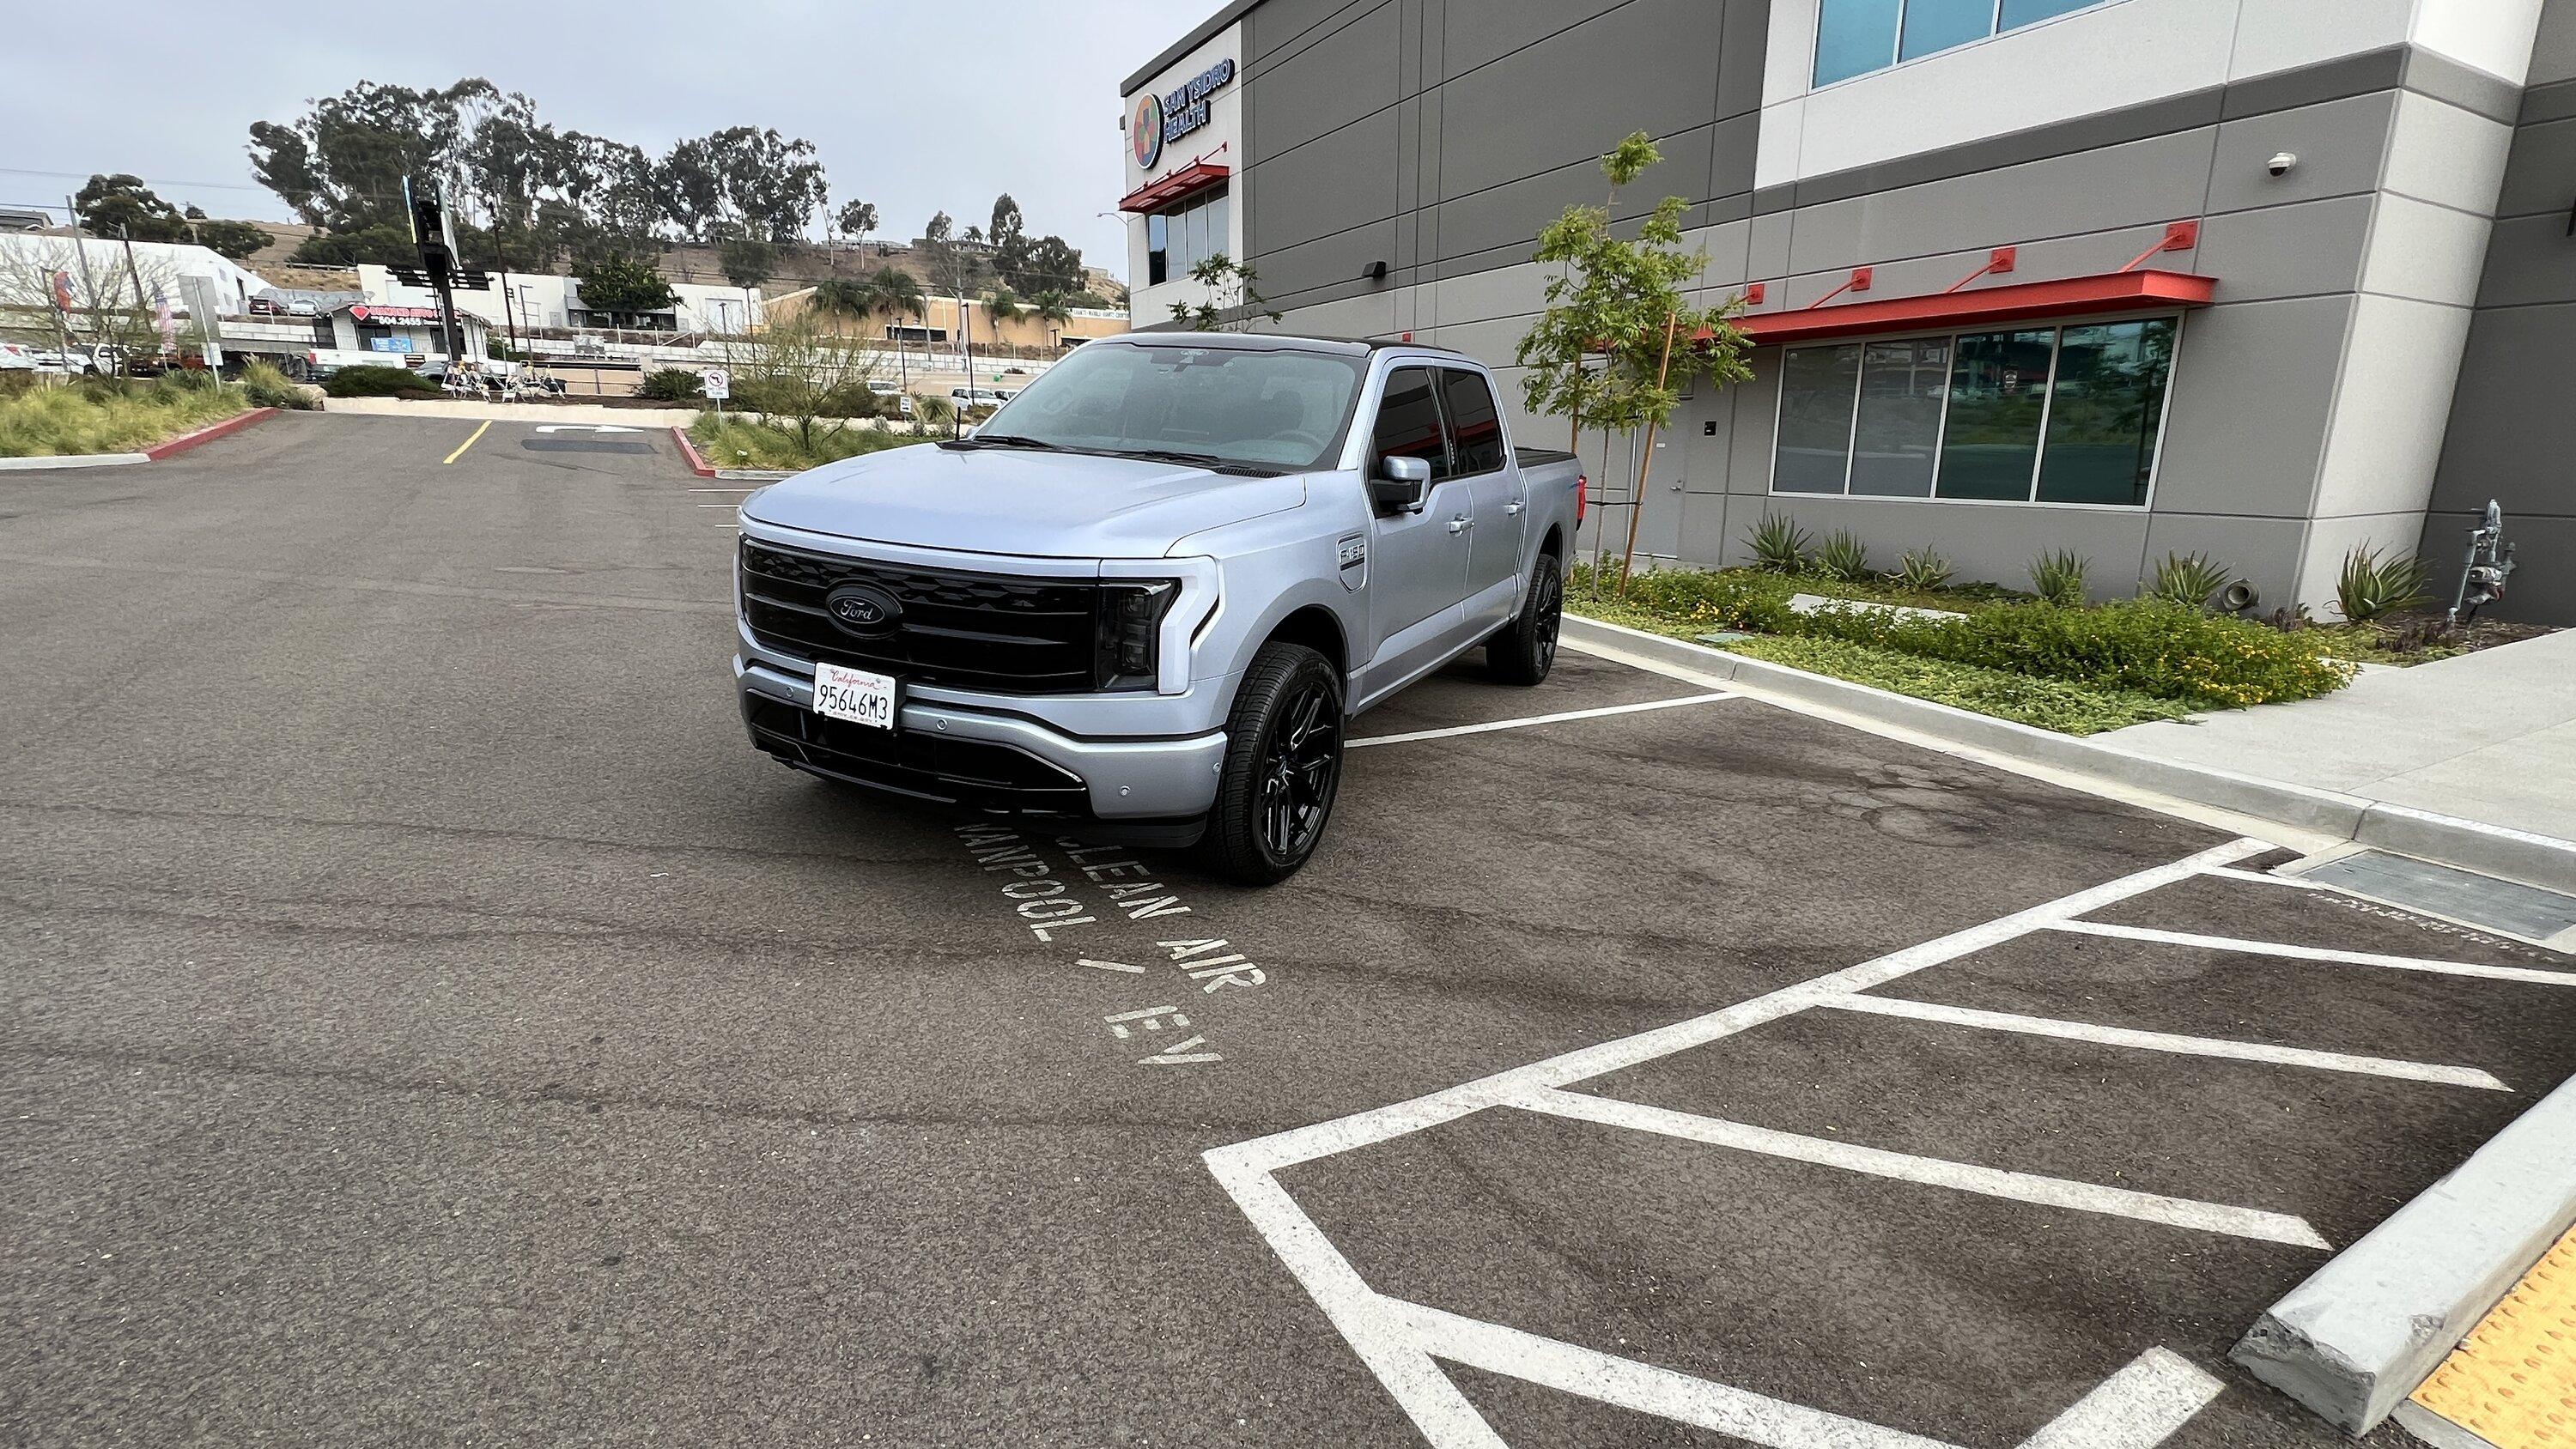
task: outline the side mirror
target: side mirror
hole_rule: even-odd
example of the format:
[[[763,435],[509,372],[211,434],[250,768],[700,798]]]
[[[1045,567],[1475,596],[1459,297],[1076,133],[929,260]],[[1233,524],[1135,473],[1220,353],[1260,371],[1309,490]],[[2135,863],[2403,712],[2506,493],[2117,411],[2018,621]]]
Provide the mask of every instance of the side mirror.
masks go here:
[[[1379,465],[1379,476],[1368,483],[1371,501],[1382,511],[1420,512],[1426,504],[1430,481],[1430,463],[1423,458],[1399,456],[1382,459]]]

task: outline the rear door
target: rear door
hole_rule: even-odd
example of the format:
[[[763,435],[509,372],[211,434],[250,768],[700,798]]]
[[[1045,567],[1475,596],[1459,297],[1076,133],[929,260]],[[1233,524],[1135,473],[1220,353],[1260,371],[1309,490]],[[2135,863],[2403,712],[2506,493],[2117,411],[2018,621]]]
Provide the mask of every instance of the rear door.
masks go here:
[[[1418,512],[1381,512],[1374,518],[1367,579],[1372,648],[1363,699],[1439,661],[1465,629],[1462,600],[1466,592],[1472,514],[1469,483],[1452,477],[1448,440],[1441,418],[1437,372],[1429,367],[1399,366],[1388,374],[1374,422],[1367,462],[1368,477],[1377,477],[1381,460],[1393,456],[1420,457],[1431,465],[1432,481],[1425,507]]]
[[[1477,638],[1507,623],[1517,605],[1524,545],[1525,503],[1522,475],[1512,462],[1496,400],[1486,375],[1469,369],[1447,368],[1439,371],[1456,477],[1470,499],[1465,622]]]

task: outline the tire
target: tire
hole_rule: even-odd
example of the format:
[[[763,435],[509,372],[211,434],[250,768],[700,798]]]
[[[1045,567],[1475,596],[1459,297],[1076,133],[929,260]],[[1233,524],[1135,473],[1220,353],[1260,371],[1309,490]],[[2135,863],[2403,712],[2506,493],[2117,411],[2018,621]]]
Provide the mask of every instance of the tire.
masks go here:
[[[1562,615],[1562,584],[1560,564],[1553,555],[1542,553],[1536,562],[1520,611],[1509,624],[1486,642],[1489,671],[1500,682],[1524,687],[1538,685],[1549,676],[1556,653]]]
[[[1217,874],[1244,885],[1270,885],[1286,879],[1304,865],[1323,835],[1338,789],[1344,745],[1342,680],[1324,655],[1300,645],[1277,642],[1264,645],[1246,671],[1229,716],[1227,752],[1221,769],[1218,794],[1202,844]]]

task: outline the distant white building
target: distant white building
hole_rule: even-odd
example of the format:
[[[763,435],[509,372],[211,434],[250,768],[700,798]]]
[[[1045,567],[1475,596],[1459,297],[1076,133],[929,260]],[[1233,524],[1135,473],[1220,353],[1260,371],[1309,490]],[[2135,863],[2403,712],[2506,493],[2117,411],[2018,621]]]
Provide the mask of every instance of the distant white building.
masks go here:
[[[580,279],[548,273],[493,272],[489,288],[454,292],[458,309],[486,320],[495,336],[506,336],[513,323],[520,329],[577,330],[600,328],[680,332],[734,332],[762,320],[765,308],[760,289],[673,282],[674,307],[642,314],[613,314],[588,307],[579,295]],[[435,298],[430,289],[402,284],[383,265],[361,264],[357,269],[361,288],[370,302],[409,307],[435,306]]]
[[[68,271],[81,288],[84,266],[102,292],[128,287],[127,242],[44,233],[0,231],[0,267],[14,273],[39,269]],[[147,291],[169,279],[200,276],[212,281],[223,304],[234,314],[245,310],[249,298],[272,288],[270,281],[205,246],[182,243],[132,242],[133,269],[141,274]],[[184,307],[179,295],[169,298],[174,306]]]

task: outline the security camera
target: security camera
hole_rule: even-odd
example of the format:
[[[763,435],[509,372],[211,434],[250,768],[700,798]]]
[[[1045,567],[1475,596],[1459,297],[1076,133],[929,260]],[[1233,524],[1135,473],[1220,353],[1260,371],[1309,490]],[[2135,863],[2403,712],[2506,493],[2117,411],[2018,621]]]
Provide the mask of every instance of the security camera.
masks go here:
[[[2269,175],[2276,178],[2287,174],[2297,165],[2298,157],[2293,153],[2282,151],[2274,154],[2266,163],[2266,168]]]

